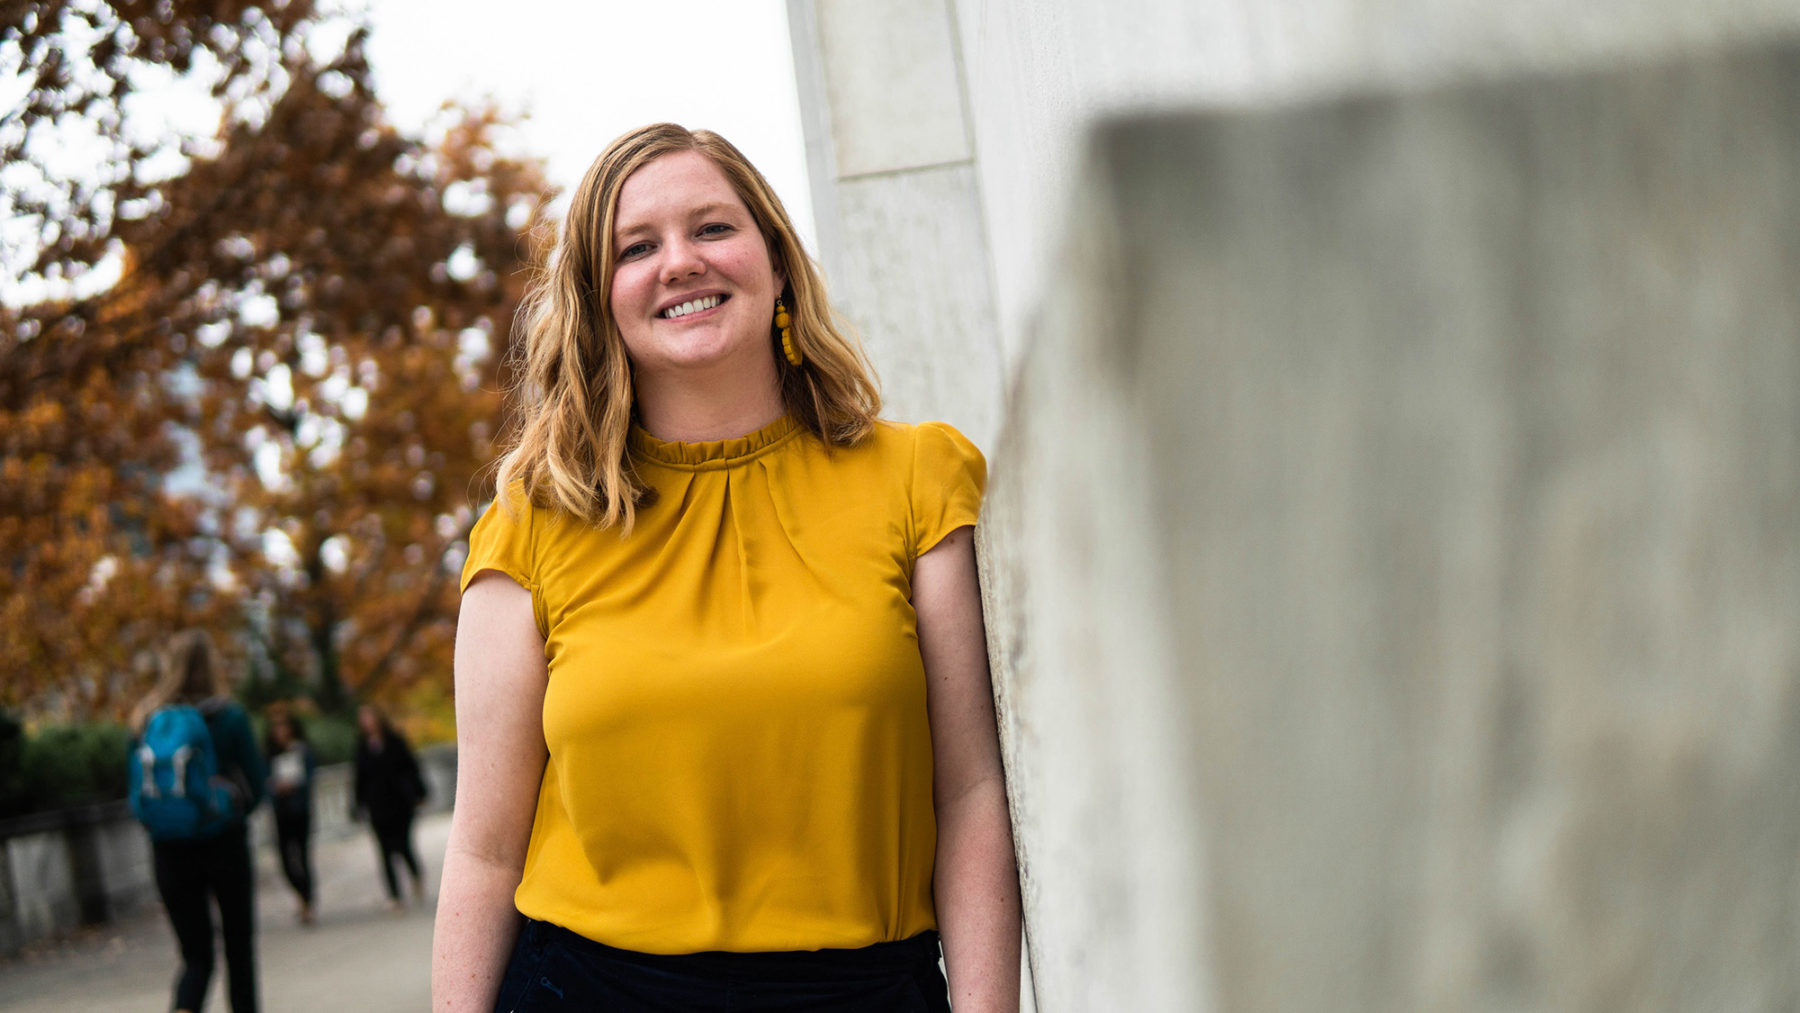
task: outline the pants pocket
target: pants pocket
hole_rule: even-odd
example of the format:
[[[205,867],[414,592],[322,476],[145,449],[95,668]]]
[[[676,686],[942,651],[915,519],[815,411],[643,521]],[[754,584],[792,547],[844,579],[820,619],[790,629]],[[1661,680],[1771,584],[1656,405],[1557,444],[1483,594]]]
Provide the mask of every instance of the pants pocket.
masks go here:
[[[947,983],[935,962],[927,966],[922,966],[915,970],[912,976],[913,983],[922,1004],[919,1008],[925,1013],[950,1013],[951,1009],[949,1001]]]
[[[549,947],[547,936],[539,922],[527,920],[522,927],[497,993],[494,1013],[522,1013],[526,1011],[546,1008],[537,993],[543,990],[535,987],[541,978]]]

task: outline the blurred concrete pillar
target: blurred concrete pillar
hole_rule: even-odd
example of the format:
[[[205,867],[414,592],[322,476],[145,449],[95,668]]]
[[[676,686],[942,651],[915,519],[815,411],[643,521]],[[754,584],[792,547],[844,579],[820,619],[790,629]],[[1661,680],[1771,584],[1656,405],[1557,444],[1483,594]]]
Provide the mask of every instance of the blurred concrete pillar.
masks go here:
[[[1064,283],[1039,313],[1011,400],[982,529],[988,615],[1024,874],[1036,996],[1041,1010],[1663,1010],[1800,1008],[1800,49],[1728,50],[1683,61],[1294,106],[1119,121],[1096,132],[1067,230]]]
[[[994,313],[989,253],[973,162],[973,144],[964,118],[960,52],[949,5],[943,0],[789,0],[788,7],[821,250],[831,297],[860,334],[882,378],[890,417],[908,421],[936,419],[952,422],[984,448],[990,446],[999,426],[1002,360]]]

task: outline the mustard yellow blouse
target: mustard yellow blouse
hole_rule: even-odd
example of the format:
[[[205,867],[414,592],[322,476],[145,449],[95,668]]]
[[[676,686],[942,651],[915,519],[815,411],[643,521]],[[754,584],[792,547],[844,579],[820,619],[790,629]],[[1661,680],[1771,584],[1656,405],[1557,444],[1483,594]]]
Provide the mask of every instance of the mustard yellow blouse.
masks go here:
[[[911,584],[914,560],[952,531],[976,521],[986,468],[980,451],[950,426],[882,424],[857,448],[831,448],[787,418],[740,439],[692,444],[663,442],[634,429],[630,446],[639,475],[659,493],[627,538],[530,505],[513,489],[516,511],[492,506],[472,532],[462,586],[483,570],[502,571],[530,591],[549,666],[542,724],[549,754],[516,905],[521,912],[612,946],[653,953],[847,948],[903,939],[936,926],[931,886],[935,851],[931,746]]]

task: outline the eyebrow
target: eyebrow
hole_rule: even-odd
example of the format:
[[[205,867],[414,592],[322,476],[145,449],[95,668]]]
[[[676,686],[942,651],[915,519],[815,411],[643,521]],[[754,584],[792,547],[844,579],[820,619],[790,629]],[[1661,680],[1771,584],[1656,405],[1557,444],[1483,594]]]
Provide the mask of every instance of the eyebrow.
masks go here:
[[[691,209],[687,215],[691,218],[705,217],[722,212],[744,212],[739,206],[724,202],[710,202]],[[652,230],[651,224],[639,222],[615,230],[615,241],[643,232]]]

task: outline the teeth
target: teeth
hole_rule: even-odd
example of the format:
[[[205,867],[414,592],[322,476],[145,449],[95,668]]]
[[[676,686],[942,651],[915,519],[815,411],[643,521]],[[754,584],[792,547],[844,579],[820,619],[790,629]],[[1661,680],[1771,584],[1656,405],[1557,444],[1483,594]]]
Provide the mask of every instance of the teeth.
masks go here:
[[[662,316],[666,319],[676,319],[692,313],[713,308],[719,305],[722,300],[720,296],[714,295],[695,300],[688,301],[663,311]]]

